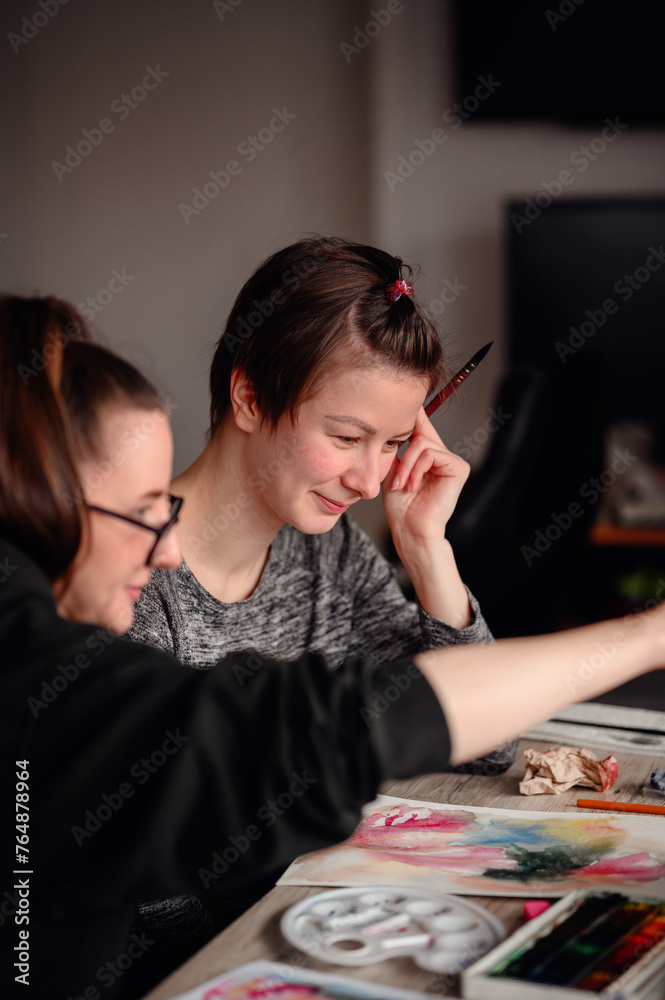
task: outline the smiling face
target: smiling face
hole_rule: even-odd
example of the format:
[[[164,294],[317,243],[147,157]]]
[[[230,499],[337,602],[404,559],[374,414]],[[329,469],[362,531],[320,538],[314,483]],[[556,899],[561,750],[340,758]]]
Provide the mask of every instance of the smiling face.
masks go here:
[[[304,533],[315,534],[330,530],[341,515],[356,501],[378,496],[381,483],[388,473],[400,445],[410,437],[427,389],[422,381],[411,376],[400,377],[387,367],[380,365],[371,369],[348,371],[332,376],[318,393],[301,405],[295,427],[285,413],[273,432],[265,422],[252,436],[250,445],[255,473],[267,470],[268,475],[254,481],[265,485],[260,500],[280,524],[288,523]]]
[[[172,467],[173,444],[168,419],[161,410],[116,409],[105,412],[99,417],[102,431],[98,458],[80,462],[77,471],[87,503],[118,513],[159,528],[168,520],[170,505],[168,499]],[[58,600],[58,612],[68,619],[103,625],[118,633],[126,632],[133,620],[133,606],[150,577],[151,568],[146,566],[146,559],[157,538],[153,532],[99,511],[89,510],[87,528],[74,564],[70,585]],[[180,563],[181,557],[175,536],[172,531],[163,536],[152,560],[152,565],[171,569]]]

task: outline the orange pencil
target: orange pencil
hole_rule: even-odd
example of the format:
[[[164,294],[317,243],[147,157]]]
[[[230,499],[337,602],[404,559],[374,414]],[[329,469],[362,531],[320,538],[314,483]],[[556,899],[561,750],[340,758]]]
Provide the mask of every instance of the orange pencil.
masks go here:
[[[665,807],[653,805],[637,804],[618,801],[607,801],[591,799],[577,799],[577,807],[597,809],[608,811],[620,811],[644,813],[650,814],[665,815]]]

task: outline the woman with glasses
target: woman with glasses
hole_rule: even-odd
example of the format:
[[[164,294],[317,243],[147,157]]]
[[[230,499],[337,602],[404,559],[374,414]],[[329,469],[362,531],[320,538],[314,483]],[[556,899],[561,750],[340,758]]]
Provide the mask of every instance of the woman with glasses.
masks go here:
[[[115,996],[124,984],[127,956],[136,970],[156,943],[148,935],[129,932],[135,898],[200,889],[200,871],[215,868],[215,856],[256,821],[262,807],[301,779],[303,793],[220,878],[221,884],[287,863],[298,854],[345,838],[359,820],[361,806],[375,796],[380,780],[444,767],[450,747],[439,701],[425,681],[415,679],[388,721],[367,727],[364,715],[390,680],[365,661],[350,661],[333,678],[320,658],[309,656],[296,663],[264,662],[250,684],[239,685],[232,668],[248,669],[253,654],[240,654],[207,673],[189,670],[164,653],[119,638],[132,622],[135,604],[154,567],[173,569],[181,559],[173,528],[183,502],[170,494],[173,438],[157,391],[130,365],[91,341],[82,318],[64,301],[4,296],[0,298],[0,624],[3,773],[17,789],[21,830],[6,857],[17,855],[30,895],[29,920],[23,928],[23,899],[4,898],[0,917],[8,950],[0,991],[19,973],[37,996]],[[390,736],[415,709],[430,737],[413,750]],[[31,959],[12,970],[13,944]]]
[[[174,526],[178,519],[178,515],[184,498],[168,494],[167,499],[169,506],[169,517],[162,526],[158,528],[146,523],[145,521],[130,517],[94,504],[87,504],[88,509],[112,516],[150,532],[155,535],[155,540],[148,553],[145,565],[150,568],[155,565],[155,558],[158,550],[163,551],[163,541],[168,531]],[[137,511],[138,514],[144,511]]]
[[[348,837],[383,780],[440,770],[449,762],[469,759],[535,723],[570,700],[568,679],[602,647],[615,649],[601,670],[584,680],[582,694],[588,698],[664,662],[665,616],[661,610],[556,635],[427,652],[379,667],[365,659],[349,659],[334,672],[314,653],[293,662],[265,660],[257,670],[252,652],[238,653],[205,672],[188,669],[166,653],[119,638],[153,566],[168,569],[181,559],[173,530],[179,502],[170,496],[172,438],[158,394],[132,366],[90,341],[82,318],[64,301],[3,296],[0,300],[0,622],[3,775],[13,795],[5,801],[2,825],[12,835],[6,856],[15,867],[0,909],[3,953],[0,993],[19,976],[34,996],[118,996],[128,967],[140,969],[155,941],[130,931],[135,899],[199,890],[202,870],[227,885]],[[304,793],[235,855],[227,850],[298,777]],[[411,680],[385,713],[374,709],[394,674]],[[252,674],[240,685],[232,668]]]

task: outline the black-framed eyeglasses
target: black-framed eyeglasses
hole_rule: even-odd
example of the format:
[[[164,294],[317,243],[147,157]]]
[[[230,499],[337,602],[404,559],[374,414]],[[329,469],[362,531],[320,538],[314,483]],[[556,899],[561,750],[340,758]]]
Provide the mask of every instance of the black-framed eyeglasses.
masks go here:
[[[171,504],[171,508],[169,517],[165,524],[159,528],[154,527],[136,519],[127,516],[92,504],[87,504],[88,508],[117,518],[152,532],[158,536],[148,555],[145,565],[150,566],[156,551],[162,540],[178,520],[180,510],[184,501],[182,497],[170,495],[168,497]]]

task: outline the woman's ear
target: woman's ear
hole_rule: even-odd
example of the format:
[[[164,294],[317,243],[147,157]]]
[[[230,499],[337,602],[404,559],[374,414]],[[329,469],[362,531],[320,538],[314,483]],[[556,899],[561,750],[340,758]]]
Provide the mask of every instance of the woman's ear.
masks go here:
[[[238,428],[248,433],[254,432],[261,423],[261,416],[256,403],[256,395],[253,385],[249,380],[242,368],[237,368],[232,371],[230,382],[230,398],[235,422]]]

